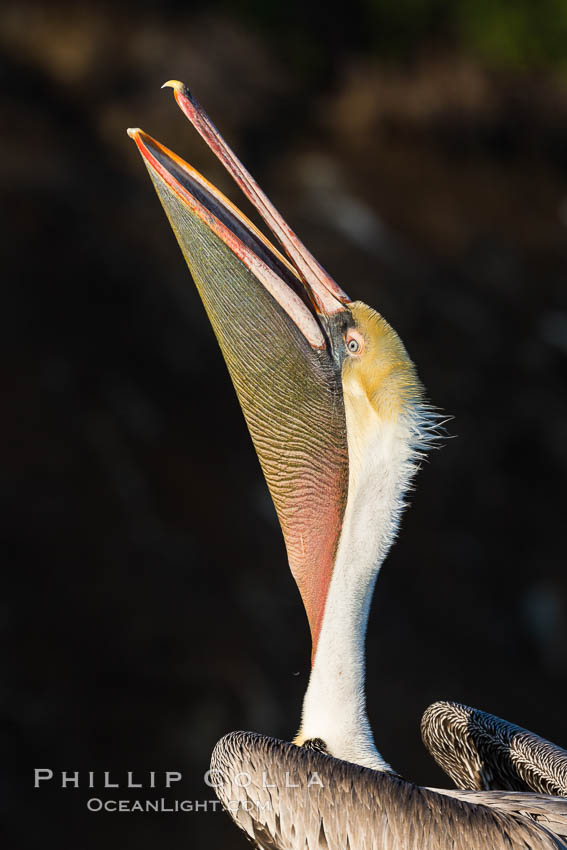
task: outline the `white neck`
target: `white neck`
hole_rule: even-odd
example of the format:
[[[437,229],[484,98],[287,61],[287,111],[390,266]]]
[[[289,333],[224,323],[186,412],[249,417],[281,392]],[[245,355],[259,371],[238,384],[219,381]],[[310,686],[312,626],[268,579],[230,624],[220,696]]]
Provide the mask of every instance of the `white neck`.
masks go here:
[[[338,758],[379,770],[391,770],[376,749],[366,713],[365,685],[365,636],[373,589],[381,565],[394,539],[399,523],[404,493],[414,472],[411,429],[406,422],[381,422],[364,395],[344,393],[349,453],[349,489],[343,524],[312,671],[303,706],[302,724],[297,743],[313,738],[323,739],[330,754]]]

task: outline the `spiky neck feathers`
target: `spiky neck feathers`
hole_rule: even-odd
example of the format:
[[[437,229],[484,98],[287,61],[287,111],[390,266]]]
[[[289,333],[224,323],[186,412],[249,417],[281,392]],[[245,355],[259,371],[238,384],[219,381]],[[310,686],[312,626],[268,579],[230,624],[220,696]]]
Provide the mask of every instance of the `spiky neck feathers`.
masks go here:
[[[348,498],[309,684],[304,700],[301,729],[295,743],[314,738],[323,739],[331,755],[378,770],[391,769],[376,749],[366,712],[365,689],[365,635],[373,589],[381,565],[396,535],[407,489],[417,468],[416,459],[426,446],[434,417],[423,402],[422,391],[413,366],[400,340],[383,318],[363,304],[351,305],[357,329],[363,340],[360,357],[347,359],[343,365],[343,383],[349,458]]]

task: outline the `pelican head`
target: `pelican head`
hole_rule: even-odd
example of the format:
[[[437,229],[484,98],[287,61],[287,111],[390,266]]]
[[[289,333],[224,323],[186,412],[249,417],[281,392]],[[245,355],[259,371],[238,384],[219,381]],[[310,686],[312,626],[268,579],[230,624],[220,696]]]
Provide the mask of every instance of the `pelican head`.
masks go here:
[[[306,249],[238,159],[190,92],[178,81],[168,81],[178,104],[265,220],[283,250],[283,254],[229,200],[181,158],[139,129],[129,131],[143,158],[187,262],[220,345],[253,440],[281,524],[290,566],[304,603],[312,636],[312,669],[296,743],[302,745],[317,738],[331,755],[375,768],[388,769],[375,747],[366,716],[364,693],[364,637],[375,577],[397,531],[404,495],[416,467],[416,458],[427,443],[433,421],[413,364],[396,332],[379,313],[361,302],[352,301]]]
[[[378,312],[360,301],[350,304],[350,321],[345,331],[345,351],[342,367],[342,378],[343,392],[354,398],[359,397],[368,405],[379,420],[396,421],[422,400],[422,390],[415,367],[398,335]]]

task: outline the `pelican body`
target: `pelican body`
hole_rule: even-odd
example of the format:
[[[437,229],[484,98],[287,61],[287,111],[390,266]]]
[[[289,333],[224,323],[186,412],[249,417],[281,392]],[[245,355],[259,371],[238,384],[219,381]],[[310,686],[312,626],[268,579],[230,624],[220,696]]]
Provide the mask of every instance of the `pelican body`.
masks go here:
[[[416,369],[398,335],[378,312],[359,301],[352,301],[314,258],[275,209],[183,83],[170,81],[177,103],[261,215],[282,249],[277,248],[220,192],[178,156],[139,129],[128,131],[139,149],[196,284],[232,379],[283,530],[289,564],[304,603],[312,639],[312,667],[299,730],[293,744],[248,733],[232,733],[216,744],[211,763],[217,794],[235,821],[260,848],[363,850],[422,848],[567,848],[567,800],[536,794],[515,795],[467,791],[447,792],[421,788],[400,778],[378,753],[366,714],[364,642],[372,594],[379,570],[397,533],[406,494],[423,453],[438,437],[439,416],[426,402]],[[294,775],[298,782],[290,788],[283,778]],[[241,774],[250,778],[243,788],[237,780]]]

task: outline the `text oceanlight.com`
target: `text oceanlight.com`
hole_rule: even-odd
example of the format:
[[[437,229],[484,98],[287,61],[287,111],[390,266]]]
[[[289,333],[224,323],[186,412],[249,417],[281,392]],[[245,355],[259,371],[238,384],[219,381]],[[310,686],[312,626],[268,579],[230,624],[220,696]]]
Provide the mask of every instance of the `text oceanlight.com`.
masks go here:
[[[204,800],[168,800],[164,798],[149,800],[138,800],[89,798],[86,805],[88,810],[92,812],[127,813],[190,813],[222,811],[222,804],[218,799]],[[272,806],[269,800],[264,803],[258,801],[247,800],[243,801],[229,801],[226,808],[234,812],[240,808],[250,812],[255,810],[270,811]]]

